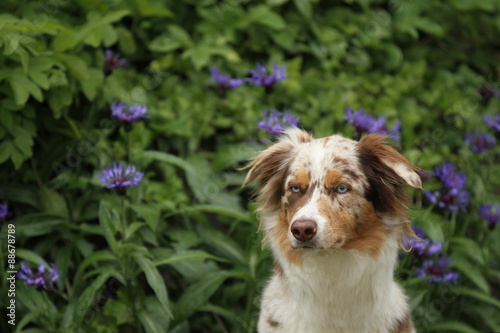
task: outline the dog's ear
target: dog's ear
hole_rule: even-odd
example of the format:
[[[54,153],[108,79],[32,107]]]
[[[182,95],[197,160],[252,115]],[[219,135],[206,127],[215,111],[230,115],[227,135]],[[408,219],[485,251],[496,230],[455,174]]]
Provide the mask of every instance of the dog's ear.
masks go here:
[[[413,165],[394,149],[385,143],[387,137],[374,134],[370,134],[363,137],[358,143],[358,149],[360,162],[369,182],[369,188],[367,193],[367,197],[374,205],[376,210],[382,212],[387,212],[396,216],[405,216],[407,213],[408,199],[405,190],[405,185],[409,185],[416,188],[421,188],[421,181],[420,177],[415,171],[420,169]]]
[[[281,196],[283,195],[285,178],[288,168],[295,155],[294,149],[301,143],[312,141],[312,137],[304,131],[297,128],[287,130],[280,138],[279,141],[267,149],[259,153],[256,158],[242,169],[250,169],[243,184],[244,187],[253,180],[257,180],[258,184],[258,194],[257,199],[261,209],[272,209],[278,207],[281,201]]]

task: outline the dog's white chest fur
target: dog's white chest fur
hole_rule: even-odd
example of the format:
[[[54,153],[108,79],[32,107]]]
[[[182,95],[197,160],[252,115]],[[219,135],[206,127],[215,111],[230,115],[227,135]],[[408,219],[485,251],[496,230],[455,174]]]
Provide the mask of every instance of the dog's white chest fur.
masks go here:
[[[301,266],[291,265],[277,258],[281,269],[272,277],[263,294],[259,324],[259,333],[276,333],[281,332],[296,333],[388,333],[398,320],[404,317],[408,310],[405,297],[401,289],[393,280],[392,275],[398,243],[387,244],[377,261],[354,250],[340,250],[336,251],[324,250],[310,250],[305,256]]]

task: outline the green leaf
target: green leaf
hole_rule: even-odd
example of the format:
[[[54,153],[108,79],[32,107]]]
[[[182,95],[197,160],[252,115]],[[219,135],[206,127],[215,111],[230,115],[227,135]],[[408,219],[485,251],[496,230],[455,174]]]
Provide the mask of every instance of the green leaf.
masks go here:
[[[93,101],[98,93],[102,87],[101,85],[104,79],[104,75],[102,71],[98,69],[94,68],[89,68],[89,79],[84,81],[80,82],[82,89],[82,91],[85,95],[89,101]]]
[[[194,205],[189,209],[211,213],[232,217],[239,220],[246,221],[251,223],[256,222],[252,218],[248,212],[243,210],[238,207],[226,207],[213,204],[204,204],[202,205]]]
[[[34,214],[27,214],[16,219],[12,222],[16,224],[16,231],[17,235],[27,237],[32,237],[50,234],[62,226],[67,220],[47,214],[41,213],[36,213]]]
[[[142,227],[147,225],[146,223],[142,222],[134,222],[128,226],[126,232],[125,236],[125,240],[129,240],[136,232],[138,230]]]
[[[36,265],[40,265],[40,264],[45,262],[45,261],[41,256],[34,252],[30,250],[20,248],[16,248],[16,256],[24,260],[32,263]]]
[[[144,151],[136,155],[134,155],[134,159],[141,160],[141,159],[150,160],[154,160],[174,165],[181,168],[186,172],[191,173],[195,173],[194,168],[185,160],[177,156],[170,154],[162,152],[156,151]]]
[[[151,204],[134,204],[136,205],[131,205],[131,207],[138,215],[139,216],[144,219],[144,220],[151,229],[152,231],[156,231],[158,223],[160,219],[160,209],[158,206]]]
[[[483,292],[471,289],[465,288],[456,288],[455,293],[459,295],[460,296],[468,296],[475,299],[485,303],[488,304],[492,305],[499,309],[500,309],[500,301],[496,299],[488,294]]]
[[[12,142],[8,140],[3,140],[5,141],[0,142],[0,163],[2,163],[6,161],[10,156],[11,152],[13,148],[13,144]]]
[[[154,265],[157,266],[174,264],[180,262],[195,260],[201,260],[210,259],[222,262],[225,262],[226,260],[215,256],[206,252],[199,250],[189,250],[180,252],[173,254],[169,251],[164,258],[161,251],[154,251],[156,259],[154,262]]]
[[[165,282],[162,277],[160,273],[152,261],[140,253],[136,252],[131,254],[132,255],[145,274],[148,283],[153,290],[162,306],[165,311],[171,316],[172,316],[170,309],[169,301],[166,287]]]
[[[108,250],[103,250],[94,252],[87,256],[84,260],[80,262],[76,273],[73,279],[75,285],[84,283],[81,279],[87,267],[91,265],[97,267],[98,263],[107,262],[116,262],[117,258],[115,254]]]
[[[311,0],[294,0],[293,2],[301,14],[308,18],[308,19],[312,17],[312,7],[310,1]]]
[[[14,94],[14,100],[17,105],[25,105],[30,95],[30,94],[39,101],[43,101],[43,96],[40,88],[33,83],[20,68],[15,68],[17,69],[13,70],[9,78],[9,82]]]
[[[66,321],[67,328],[70,325],[78,327],[80,326],[87,313],[92,305],[100,301],[98,298],[98,292],[103,286],[107,280],[115,274],[114,268],[108,267],[83,291],[81,295],[72,299],[71,303],[76,303],[74,306],[74,311],[72,315],[72,319]]]
[[[76,35],[75,32],[69,29],[64,29],[55,37],[52,43],[52,46],[55,52],[62,52],[67,50],[71,48],[77,44],[78,40]]]
[[[72,95],[71,91],[67,88],[58,88],[49,90],[49,106],[51,107],[54,118],[59,119],[62,114],[62,109],[71,105],[72,101]]]
[[[29,313],[24,315],[20,321],[16,324],[16,333],[24,332],[28,332],[26,331],[22,331],[24,327],[34,320],[39,316],[47,310],[44,307],[37,309]]]
[[[142,308],[138,314],[140,322],[141,320],[142,325],[147,333],[165,333],[170,324],[170,318],[169,313],[165,312],[159,301],[153,297],[147,297],[144,302]]]
[[[260,5],[252,8],[248,14],[254,22],[258,23],[273,29],[280,30],[285,28],[286,24],[282,17],[278,14],[272,11],[269,7],[264,5]]]
[[[40,198],[44,211],[50,215],[64,217],[68,217],[68,211],[65,199],[58,193],[54,190],[50,189],[46,187],[42,187],[39,192]]]
[[[485,261],[483,251],[478,243],[471,239],[463,237],[455,237],[450,240],[450,242],[453,250],[451,252],[456,253],[454,252],[459,252],[464,254],[477,263],[481,265],[485,265]]]
[[[461,322],[455,321],[446,321],[448,322],[444,322],[431,325],[425,329],[428,331],[449,332],[472,333],[479,333],[478,331],[467,325]]]
[[[105,237],[110,247],[114,253],[118,253],[117,242],[115,238],[116,232],[120,231],[121,227],[120,216],[117,211],[111,208],[105,201],[101,201],[98,215],[100,224],[103,229]]]
[[[196,312],[201,307],[206,304],[209,299],[227,278],[240,276],[242,274],[236,274],[235,272],[219,271],[220,272],[215,272],[208,275],[200,281],[197,282],[188,287],[181,296],[175,308],[174,317],[176,322],[178,323],[188,318]]]
[[[80,81],[85,81],[90,79],[89,69],[88,69],[87,65],[84,60],[79,57],[72,55],[61,53],[53,55],[63,63],[72,75]]]
[[[455,267],[465,276],[484,292],[489,293],[490,289],[489,285],[487,281],[483,275],[476,267],[476,265],[472,265],[465,257],[458,255],[453,254],[452,258],[453,266]]]

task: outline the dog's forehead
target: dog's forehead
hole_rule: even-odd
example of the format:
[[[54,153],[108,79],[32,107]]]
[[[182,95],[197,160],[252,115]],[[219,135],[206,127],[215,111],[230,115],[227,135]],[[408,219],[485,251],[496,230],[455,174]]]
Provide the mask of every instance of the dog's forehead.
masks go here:
[[[357,147],[357,142],[343,137],[339,135],[334,135],[324,138],[318,139],[302,144],[298,150],[295,159],[291,166],[291,171],[294,174],[302,170],[307,172],[311,178],[310,180],[321,180],[329,170],[335,169],[344,170],[349,170],[357,173],[361,176]]]

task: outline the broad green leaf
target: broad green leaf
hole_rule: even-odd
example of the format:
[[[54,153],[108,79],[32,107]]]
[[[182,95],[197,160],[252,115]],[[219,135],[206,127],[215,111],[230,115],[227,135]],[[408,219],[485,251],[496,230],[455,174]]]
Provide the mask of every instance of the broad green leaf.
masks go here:
[[[487,281],[483,275],[476,267],[476,265],[471,264],[465,257],[453,254],[452,257],[453,266],[457,268],[460,272],[460,273],[464,275],[478,287],[478,288],[487,293],[489,293],[490,289],[489,285]]]
[[[39,308],[23,316],[20,321],[16,324],[16,333],[25,332],[27,331],[22,331],[25,326],[27,325],[43,313],[46,310],[43,308]]]
[[[170,264],[174,264],[179,262],[183,262],[193,260],[202,260],[209,259],[223,262],[227,260],[215,256],[203,251],[199,250],[186,250],[188,251],[177,253],[173,253],[170,251],[164,254],[160,251],[154,251],[155,257],[154,265],[158,266]]]
[[[13,148],[13,144],[11,141],[5,140],[1,142],[0,143],[0,163],[2,163],[6,161],[10,156],[10,154]]]
[[[98,215],[100,224],[103,229],[105,237],[110,247],[114,253],[118,253],[117,242],[115,236],[117,232],[121,230],[121,224],[120,220],[121,218],[117,211],[111,208],[109,204],[102,200],[101,202]]]
[[[68,211],[65,199],[58,193],[54,190],[50,189],[46,187],[41,187],[40,192],[39,190],[40,199],[43,208],[45,212],[53,216],[68,217]]]
[[[160,273],[154,264],[151,260],[140,253],[135,252],[132,255],[145,274],[148,283],[153,290],[164,309],[171,317],[171,313],[167,291],[165,283]]]
[[[147,225],[146,223],[142,222],[134,222],[128,226],[126,232],[125,236],[125,240],[129,240],[136,232],[138,230],[142,227]]]
[[[117,258],[115,254],[108,250],[100,250],[102,251],[93,252],[82,261],[81,261],[79,265],[76,273],[73,279],[75,285],[79,283],[85,282],[80,280],[87,267],[91,265],[96,266],[100,263],[105,262],[113,262],[113,261],[117,262]]]
[[[240,275],[234,272],[220,271],[208,275],[200,281],[197,282],[187,288],[181,296],[175,307],[174,317],[176,322],[180,322],[188,318],[201,308],[217,290],[226,279],[232,277],[236,277]]]
[[[71,91],[67,88],[58,88],[49,90],[49,100],[48,98],[49,106],[51,107],[54,118],[59,119],[62,114],[62,109],[71,105],[72,101],[72,95]]]
[[[433,324],[426,328],[427,331],[448,332],[470,333],[479,333],[478,331],[467,325],[461,322],[455,321],[447,321],[441,323]]]
[[[131,205],[131,207],[138,215],[139,216],[144,219],[144,220],[151,229],[152,231],[156,231],[158,223],[160,219],[160,209],[158,206],[151,204],[137,204],[135,205]]]
[[[90,284],[79,296],[72,299],[71,303],[76,303],[73,314],[73,318],[65,323],[68,325],[73,325],[80,326],[92,305],[94,304],[98,304],[97,302],[101,302],[98,297],[98,293],[109,278],[115,274],[114,269],[110,267],[105,270],[93,281]],[[92,318],[97,314],[91,313]],[[104,305],[99,303],[99,306]]]
[[[147,333],[162,333],[166,332],[170,324],[170,318],[169,313],[165,312],[161,304],[156,298],[152,297],[147,297],[144,302],[143,308],[139,311],[138,315],[143,327]]]
[[[20,68],[16,68],[11,74],[9,78],[9,82],[14,94],[14,99],[17,105],[25,105],[30,95],[39,101],[43,101],[43,96],[41,91],[38,86],[33,83]]]
[[[248,15],[252,18],[253,21],[266,26],[273,29],[280,30],[286,27],[286,23],[280,15],[272,11],[269,7],[264,5],[253,7],[250,11]]]
[[[18,218],[13,221],[16,226],[16,234],[20,236],[27,237],[32,237],[50,234],[54,233],[54,230],[58,230],[66,221],[66,220],[60,217],[53,216],[49,214],[41,213],[34,213],[32,214],[28,214]]]
[[[61,53],[53,55],[62,62],[63,62],[66,67],[72,75],[80,81],[85,81],[90,79],[89,69],[88,68],[86,62],[79,57],[74,55],[67,54]]]
[[[253,220],[250,215],[247,211],[240,210],[239,207],[235,207],[231,208],[217,205],[209,204],[205,204],[201,205],[195,205],[190,208],[197,211],[199,211],[211,213],[228,216],[233,218],[252,223],[254,222],[254,218]]]
[[[89,68],[89,79],[84,81],[80,82],[82,89],[82,91],[85,95],[89,101],[93,101],[98,93],[102,88],[102,83],[104,79],[104,75],[102,71],[98,69],[94,68]]]
[[[294,3],[297,8],[301,14],[308,18],[308,19],[312,17],[312,11],[311,0],[293,0]]]
[[[453,250],[459,252],[463,253],[473,260],[479,264],[484,265],[485,261],[483,251],[477,242],[474,241],[474,240],[462,237],[455,237],[450,240],[450,242]]]
[[[488,304],[492,305],[499,309],[500,309],[500,301],[491,296],[490,295],[480,291],[466,288],[456,288],[456,289],[455,293],[459,295],[460,296],[467,296]]]
[[[62,52],[67,50],[75,46],[78,41],[75,32],[69,29],[64,29],[53,39],[52,46],[55,52]]]
[[[148,160],[155,160],[171,164],[181,168],[185,171],[191,173],[195,172],[193,167],[185,160],[177,156],[163,152],[155,151],[144,151],[136,155],[134,155],[134,159],[138,159],[139,160],[143,159]]]
[[[36,265],[40,265],[40,264],[45,262],[45,261],[41,256],[34,252],[33,251],[21,248],[16,248],[16,256],[21,259],[32,263]]]

